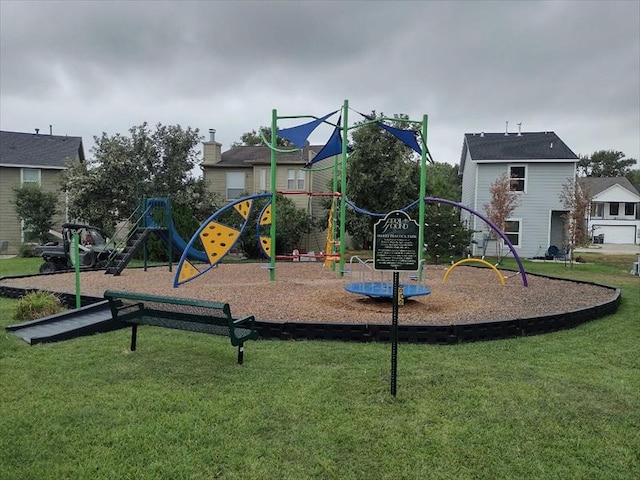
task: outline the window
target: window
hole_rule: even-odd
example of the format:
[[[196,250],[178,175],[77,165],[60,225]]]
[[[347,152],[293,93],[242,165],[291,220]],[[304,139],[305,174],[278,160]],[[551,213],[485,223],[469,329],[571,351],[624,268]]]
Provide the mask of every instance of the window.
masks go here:
[[[296,190],[303,191],[305,188],[305,174],[304,170],[300,169],[287,169],[287,190]]]
[[[609,206],[609,215],[614,216],[620,215],[619,214],[619,203],[610,203]]]
[[[505,230],[504,232],[506,236],[513,245],[515,247],[520,246],[521,230],[521,220],[507,220],[505,224]]]
[[[625,203],[625,216],[635,216],[635,204],[633,203]]]
[[[41,182],[41,169],[37,169],[21,168],[21,184],[30,183],[35,183],[39,185]]]
[[[591,206],[591,216],[593,217],[602,218],[604,215],[604,204],[602,203],[593,203]]]
[[[509,174],[511,181],[510,187],[511,191],[526,192],[526,166],[509,166]]]
[[[39,186],[41,183],[41,169],[22,168],[20,172],[21,174],[21,185],[23,186],[27,184],[34,184]],[[21,220],[20,227],[21,225],[21,241],[24,243],[39,243],[39,239],[37,235],[30,229],[26,228],[24,220]]]
[[[245,190],[245,172],[226,172],[226,188],[227,200],[238,199]]]
[[[265,191],[269,188],[268,186],[269,182],[268,181],[269,169],[264,168],[260,168],[262,169],[259,169],[259,182],[258,189],[261,191]]]

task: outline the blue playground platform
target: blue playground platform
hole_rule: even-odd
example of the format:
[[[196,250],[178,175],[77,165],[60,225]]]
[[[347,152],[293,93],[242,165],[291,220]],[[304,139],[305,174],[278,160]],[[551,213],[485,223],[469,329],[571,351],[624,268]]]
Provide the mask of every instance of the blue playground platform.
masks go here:
[[[373,281],[375,282],[356,282],[345,285],[345,290],[351,293],[372,297],[387,298],[393,298],[393,284],[388,282]],[[428,295],[432,292],[429,288],[422,284],[414,283],[416,284],[402,284],[403,290],[404,298],[408,298],[414,296]]]

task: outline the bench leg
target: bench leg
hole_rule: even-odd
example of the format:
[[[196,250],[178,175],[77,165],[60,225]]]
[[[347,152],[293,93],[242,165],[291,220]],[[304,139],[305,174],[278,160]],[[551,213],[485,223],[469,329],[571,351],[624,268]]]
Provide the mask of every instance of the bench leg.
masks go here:
[[[243,343],[240,343],[238,347],[238,364],[241,365],[243,364],[243,360],[244,350]]]
[[[138,325],[133,323],[132,327],[131,342],[130,349],[132,352],[136,350],[137,336],[137,331]]]

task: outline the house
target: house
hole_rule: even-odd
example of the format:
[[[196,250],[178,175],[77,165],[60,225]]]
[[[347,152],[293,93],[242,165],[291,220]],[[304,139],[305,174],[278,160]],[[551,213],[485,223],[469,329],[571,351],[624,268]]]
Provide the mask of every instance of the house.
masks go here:
[[[588,217],[588,227],[594,243],[632,244],[640,244],[640,194],[626,177],[586,177],[579,180],[581,186],[591,198],[591,207]]]
[[[559,198],[563,185],[575,177],[578,157],[553,131],[541,132],[495,133],[465,133],[459,171],[462,175],[462,205],[486,216],[484,205],[490,204],[490,186],[505,172],[511,179],[511,190],[519,196],[519,204],[507,222],[506,234],[519,256],[527,258],[544,256],[550,246],[561,248],[565,245],[565,216],[567,212]],[[462,216],[474,233],[472,255],[495,254],[495,248],[488,239],[489,229],[480,218],[463,211]]]
[[[234,146],[222,153],[222,144],[215,141],[215,131],[211,129],[209,141],[203,143],[203,161],[201,165],[203,172],[203,178],[211,191],[220,195],[224,201],[231,201],[246,195],[271,191],[271,151],[269,146]],[[305,169],[304,167],[321,149],[323,145],[306,145],[303,149],[277,154],[276,179],[276,190],[284,193],[299,208],[305,209],[313,219],[318,220],[326,214],[326,198],[308,194],[331,193],[332,168],[321,168]],[[305,239],[305,249],[318,251],[325,250],[326,238],[322,232]],[[322,161],[322,165],[333,165],[333,156]]]
[[[38,183],[45,191],[60,192],[59,213],[54,224],[62,224],[66,219],[66,208],[65,198],[60,189],[59,176],[68,161],[84,161],[84,151],[81,137],[75,137],[41,134],[37,128],[35,133],[0,131],[0,240],[8,242],[7,254],[18,254],[21,244],[37,240],[26,230],[17,215],[14,204],[15,200],[14,187],[19,187],[27,183]]]

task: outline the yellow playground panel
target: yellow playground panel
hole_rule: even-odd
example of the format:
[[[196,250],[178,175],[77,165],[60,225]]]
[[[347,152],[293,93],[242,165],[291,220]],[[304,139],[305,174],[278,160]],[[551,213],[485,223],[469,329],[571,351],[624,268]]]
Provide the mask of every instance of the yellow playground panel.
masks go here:
[[[499,279],[502,285],[505,286],[506,284],[504,276],[501,273],[495,266],[488,262],[482,259],[471,258],[467,258],[459,261],[450,266],[446,271],[443,278],[443,283],[446,282],[448,276],[453,269],[459,265],[467,263],[479,263],[489,267],[495,272]]]

